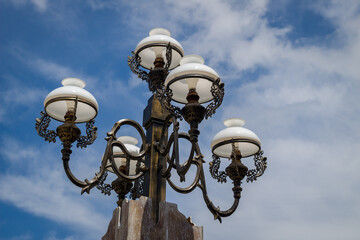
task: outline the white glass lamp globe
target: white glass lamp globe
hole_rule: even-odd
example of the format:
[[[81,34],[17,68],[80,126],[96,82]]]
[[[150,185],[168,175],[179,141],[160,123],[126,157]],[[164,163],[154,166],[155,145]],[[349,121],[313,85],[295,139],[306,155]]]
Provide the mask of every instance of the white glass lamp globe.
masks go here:
[[[83,80],[75,78],[67,78],[61,81],[63,87],[58,88],[54,90],[48,94],[44,101],[44,109],[48,115],[56,120],[63,122],[65,121],[64,116],[69,110],[74,111],[75,107],[76,97],[78,100],[76,111],[76,118],[75,123],[80,123],[89,121],[96,117],[98,110],[98,104],[94,96],[86,90],[82,88],[84,88],[86,84]]]
[[[261,148],[261,142],[259,138],[255,133],[250,130],[243,127],[245,121],[241,119],[237,118],[232,118],[224,121],[224,125],[228,128],[226,128],[215,135],[211,143],[211,147],[214,154],[218,155],[219,157],[223,157],[230,158],[232,151],[232,143],[234,142],[236,147],[239,148],[242,157],[248,157],[253,155],[259,152]]]
[[[125,146],[130,153],[133,154],[137,154],[140,152],[140,148],[135,145],[139,142],[136,138],[129,136],[122,136],[117,138],[117,141],[121,141]],[[126,166],[126,157],[115,157],[114,160],[116,166],[118,170],[121,166]],[[134,160],[130,159],[130,162],[129,175],[136,175],[136,168],[137,160]],[[113,149],[113,155],[123,154],[123,152],[120,147],[114,146]],[[107,170],[113,173],[114,173],[110,162],[108,159],[107,167],[108,165]]]
[[[178,66],[181,59],[184,54],[184,51],[181,45],[178,41],[171,37],[171,32],[163,28],[154,28],[149,32],[149,36],[140,41],[137,46],[135,50],[135,54],[137,54],[142,59],[140,65],[145,68],[148,69],[154,68],[154,62],[157,57],[162,57],[166,65],[167,62],[166,57],[166,47],[169,43],[172,47],[172,56],[171,63],[169,69],[172,69]]]
[[[171,71],[165,80],[164,85],[170,88],[173,94],[172,99],[173,100],[180,103],[188,103],[186,98],[188,94],[190,89],[195,89],[199,96],[199,103],[204,103],[212,100],[213,96],[211,92],[211,88],[214,81],[220,77],[216,72],[216,71],[209,67],[204,64],[204,60],[201,56],[197,55],[187,55],[182,58],[180,62],[180,66]],[[186,77],[191,75],[200,77]]]

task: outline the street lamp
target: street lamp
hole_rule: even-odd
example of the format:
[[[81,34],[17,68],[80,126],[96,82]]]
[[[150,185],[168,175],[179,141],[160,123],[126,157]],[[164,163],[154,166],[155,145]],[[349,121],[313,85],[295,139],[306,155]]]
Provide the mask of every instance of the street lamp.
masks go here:
[[[149,89],[153,94],[144,112],[143,128],[139,123],[125,118],[115,123],[105,139],[107,143],[101,162],[100,169],[91,180],[80,181],[72,174],[69,165],[72,144],[76,141],[76,146],[83,148],[93,143],[98,132],[93,123],[98,111],[98,104],[93,95],[84,89],[86,82],[75,78],[67,78],[62,81],[63,86],[52,91],[45,99],[41,118],[36,118],[36,129],[39,135],[49,142],[55,142],[58,136],[63,145],[62,158],[65,172],[70,181],[82,189],[81,193],[88,192],[95,186],[103,193],[109,195],[114,190],[118,195],[120,207],[123,200],[129,193],[132,200],[146,195],[156,203],[152,213],[158,218],[158,203],[165,200],[165,190],[166,182],[177,192],[188,193],[199,187],[203,194],[204,201],[214,217],[221,222],[221,218],[231,215],[237,208],[242,191],[241,183],[245,176],[248,183],[263,175],[267,165],[261,146],[260,138],[253,132],[243,127],[246,121],[236,118],[228,119],[224,123],[227,128],[217,133],[211,142],[213,158],[209,163],[209,169],[212,177],[221,183],[226,182],[227,178],[232,179],[234,203],[228,210],[223,211],[213,205],[208,196],[203,166],[205,161],[198,145],[199,124],[213,115],[222,102],[224,95],[224,86],[215,70],[204,64],[204,59],[197,55],[185,55],[181,44],[173,38],[167,29],[156,28],[150,31],[149,36],[140,41],[128,59],[128,63],[132,71],[140,78],[148,83]],[[171,179],[171,170],[175,169],[181,181],[185,181],[185,177],[192,165],[196,166],[196,175],[190,186],[183,188],[176,185]],[[118,136],[119,129],[127,125],[134,127],[141,136],[141,146],[136,146],[138,140],[129,136]],[[190,142],[189,157],[185,162],[180,162],[179,138]],[[250,170],[242,163],[242,159],[253,156],[255,168]],[[188,133],[179,132],[179,121],[184,119],[190,127]],[[63,123],[55,131],[47,129],[52,118]],[[219,170],[222,157],[229,159],[230,163],[223,172]],[[110,184],[104,183],[109,172],[116,175],[117,179]],[[86,123],[86,135],[82,136],[77,124]]]

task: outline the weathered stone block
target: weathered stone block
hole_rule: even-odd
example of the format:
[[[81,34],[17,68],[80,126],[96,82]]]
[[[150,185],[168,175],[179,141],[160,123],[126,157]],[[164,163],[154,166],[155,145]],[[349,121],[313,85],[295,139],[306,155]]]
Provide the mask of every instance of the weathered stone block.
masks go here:
[[[151,199],[142,196],[139,200],[124,200],[121,209],[119,207],[114,210],[113,216],[109,224],[107,233],[103,236],[102,240],[181,240],[203,240],[203,227],[194,224],[181,213],[178,210],[176,204],[164,202],[160,202],[159,207],[159,220],[157,223],[151,215],[152,203]]]

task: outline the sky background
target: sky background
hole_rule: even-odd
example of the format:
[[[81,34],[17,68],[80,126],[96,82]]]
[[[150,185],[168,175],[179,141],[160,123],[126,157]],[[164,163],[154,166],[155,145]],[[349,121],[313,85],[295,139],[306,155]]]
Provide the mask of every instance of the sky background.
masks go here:
[[[132,73],[127,65],[127,57],[154,26],[167,28],[182,45],[186,54],[198,54],[204,57],[205,63],[216,70],[225,84],[225,97],[222,105],[214,116],[200,124],[200,146],[207,162],[204,166],[206,173],[211,159],[210,142],[213,136],[224,127],[222,121],[233,116],[246,119],[246,127],[254,131],[262,141],[262,147],[268,159],[268,168],[263,176],[253,183],[244,183],[241,201],[236,212],[221,224],[213,219],[203,200],[199,189],[185,196],[167,188],[167,201],[175,203],[185,216],[191,216],[196,224],[204,226],[204,239],[298,240],[313,239],[323,240],[360,239],[360,152],[360,103],[360,2],[356,0],[301,1],[283,0],[230,0],[134,1],[96,0],[0,0],[0,240],[55,240],[100,239],[106,231],[116,204],[116,195],[104,196],[95,188],[89,194],[80,195],[80,190],[67,179],[62,167],[60,141],[49,144],[36,134],[34,123],[42,110],[45,96],[60,85],[63,78],[76,77],[87,81],[86,89],[96,97],[100,109],[96,121],[98,137],[95,143],[86,149],[74,149],[70,163],[73,172],[79,179],[92,178],[99,167],[106,143],[105,135],[119,119],[130,118],[142,123],[142,112],[150,95],[147,86]],[[207,175],[208,192],[215,205],[225,209],[232,205],[231,183],[219,184]],[[60,124],[53,120],[50,127],[54,129]],[[252,169],[251,158],[243,161]],[[183,131],[187,131],[187,125],[182,123]]]

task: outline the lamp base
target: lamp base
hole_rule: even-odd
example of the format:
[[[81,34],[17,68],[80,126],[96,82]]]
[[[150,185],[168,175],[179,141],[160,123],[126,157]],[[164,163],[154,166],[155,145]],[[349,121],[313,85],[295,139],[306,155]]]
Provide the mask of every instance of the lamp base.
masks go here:
[[[198,103],[188,103],[181,109],[181,113],[186,122],[190,123],[190,128],[189,132],[190,136],[190,141],[193,142],[197,142],[198,140],[198,134],[199,136],[200,132],[198,129],[198,125],[204,118],[206,111],[205,107]]]

